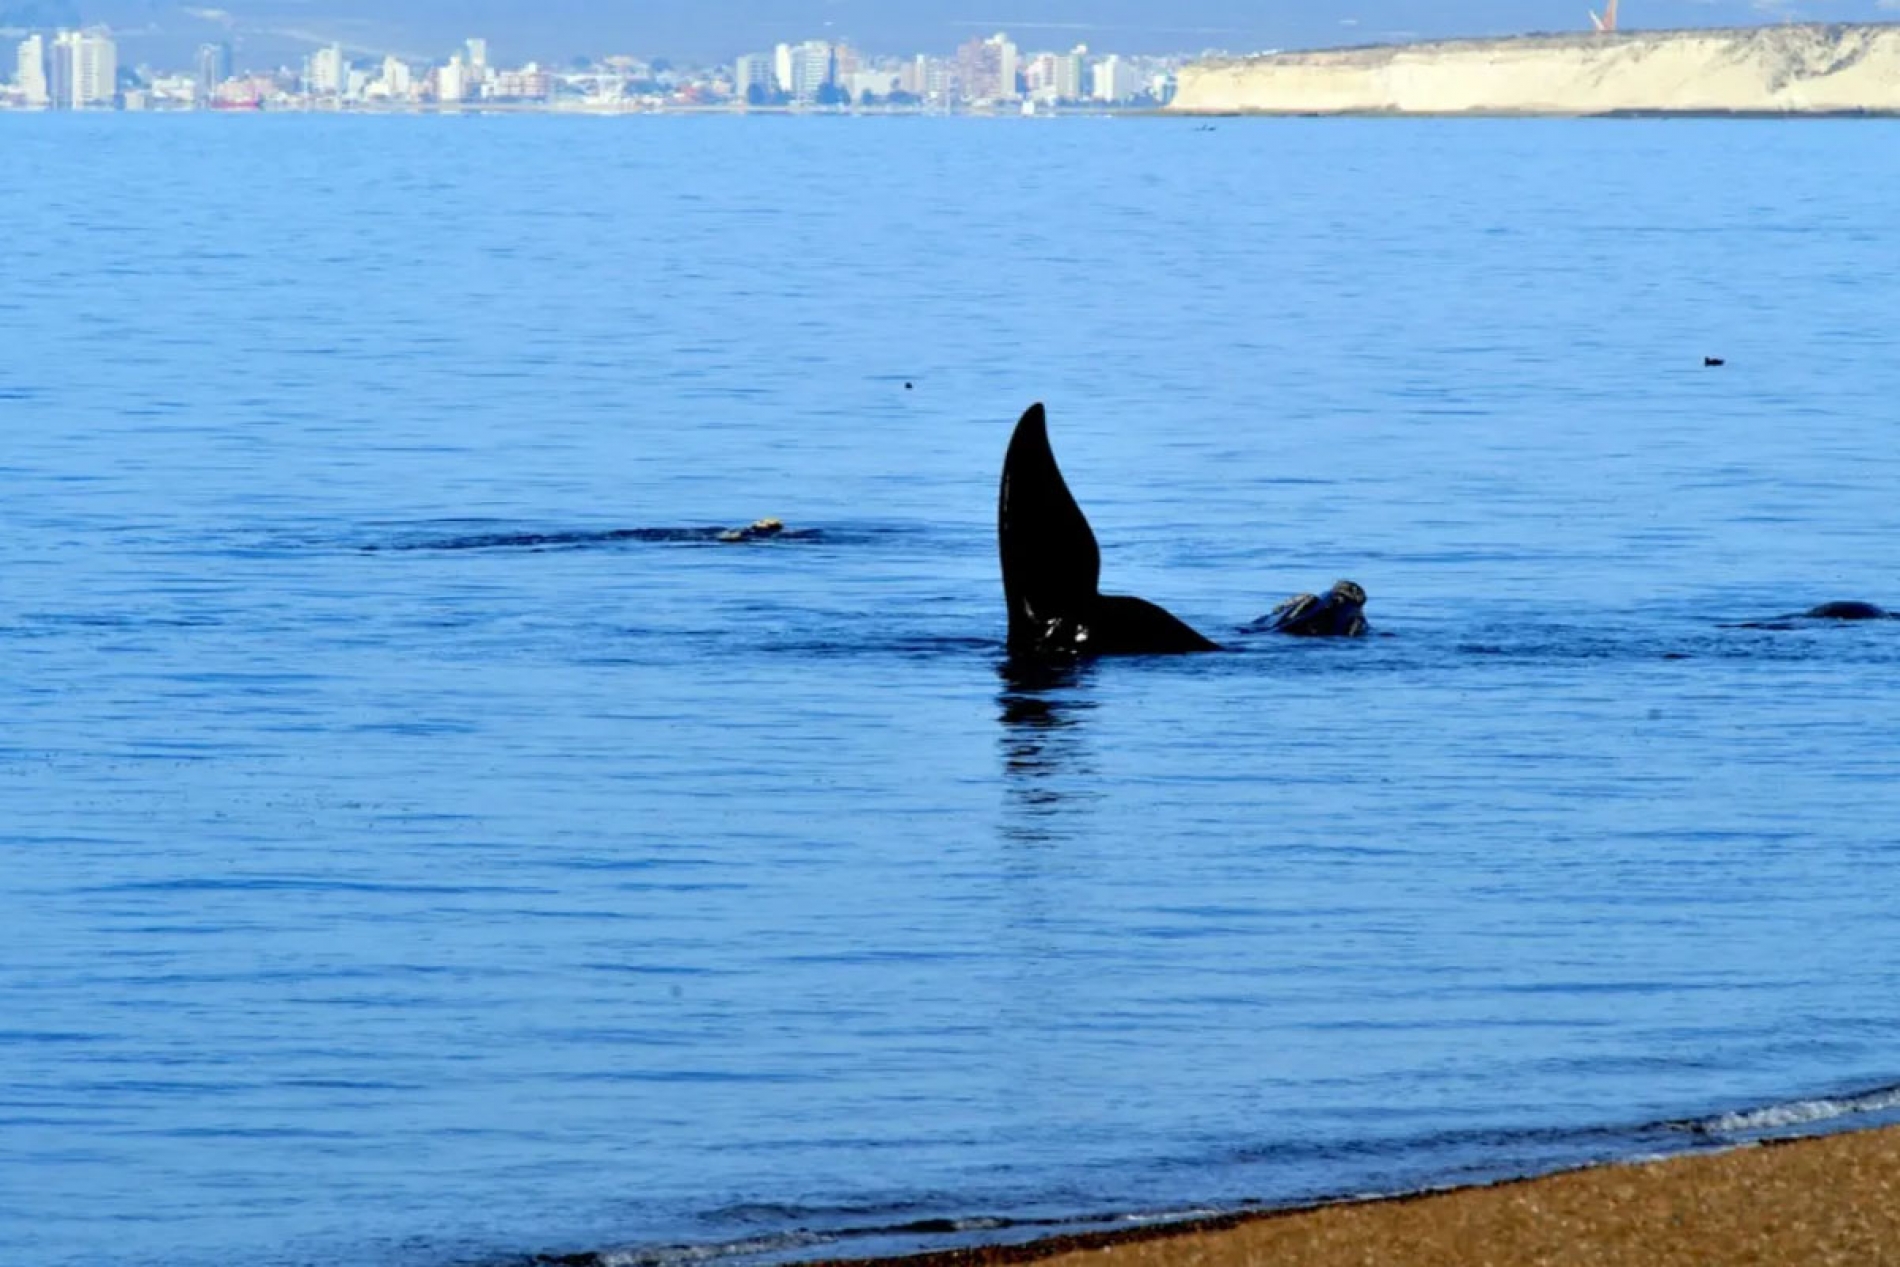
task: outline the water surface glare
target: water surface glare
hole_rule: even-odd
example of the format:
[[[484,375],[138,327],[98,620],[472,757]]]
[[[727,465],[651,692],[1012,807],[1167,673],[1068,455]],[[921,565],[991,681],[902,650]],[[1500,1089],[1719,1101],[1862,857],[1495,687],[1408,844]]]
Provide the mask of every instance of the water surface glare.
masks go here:
[[[23,1267],[502,1263],[602,1248],[645,1258],[903,1248],[1144,1214],[1427,1184],[1894,1111],[1900,1072],[1900,622],[1737,629],[1835,597],[1899,604],[1899,171],[1894,123],[1317,121],[661,119],[0,117],[0,875],[0,1260]],[[993,496],[1009,425],[1033,399],[1103,544],[1106,587],[1155,599],[1236,650],[1197,659],[1105,663],[1035,682],[1001,673]],[[1342,577],[1365,584],[1377,637],[1347,646],[1234,635],[1285,595]],[[737,544],[629,531],[745,524],[771,514],[807,535]]]

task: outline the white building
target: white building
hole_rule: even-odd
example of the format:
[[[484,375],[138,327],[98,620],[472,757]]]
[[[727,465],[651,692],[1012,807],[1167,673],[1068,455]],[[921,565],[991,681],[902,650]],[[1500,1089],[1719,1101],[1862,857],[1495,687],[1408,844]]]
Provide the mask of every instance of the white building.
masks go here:
[[[919,97],[925,96],[928,77],[928,58],[920,54],[904,66],[900,76],[900,90]]]
[[[44,107],[49,103],[48,65],[44,38],[36,34],[30,36],[18,46],[15,84],[27,106]]]
[[[450,59],[447,65],[438,69],[436,73],[436,97],[439,102],[462,102],[467,94],[467,76],[465,64],[459,54]]]
[[[374,92],[393,101],[407,101],[414,97],[414,83],[413,72],[407,63],[391,55],[385,58],[380,78]]]
[[[1019,96],[1018,77],[1020,58],[1018,46],[1002,33],[998,33],[989,41],[998,47],[997,66],[1001,100],[1014,100]]]
[[[539,67],[537,63],[530,62],[524,68],[492,72],[489,85],[489,95],[494,98],[513,101],[542,101],[551,98],[553,90],[553,76]]]
[[[89,28],[84,31],[60,31],[55,38],[50,65],[51,69],[50,102],[55,108],[76,110],[111,106],[115,103],[117,72],[116,45],[104,28]]]
[[[231,77],[233,72],[233,54],[230,44],[222,42],[201,44],[198,53],[198,67],[197,76],[200,98],[207,100],[214,95],[218,87]]]
[[[831,45],[824,41],[806,41],[791,50],[791,94],[796,100],[809,101],[816,99],[821,89],[833,82],[833,57]]]
[[[209,98],[196,74],[179,73],[154,78],[150,87],[150,103],[155,107],[190,107],[203,102]]]
[[[899,76],[896,72],[875,70],[859,70],[851,74],[842,84],[848,91],[853,102],[861,101],[867,92],[877,98],[887,97],[899,89]]]
[[[786,43],[781,43],[775,48],[774,59],[774,80],[778,91],[789,94],[793,87],[793,53],[792,46]]]
[[[483,38],[470,38],[465,41],[464,98],[485,97],[491,95],[492,81],[495,75],[495,68],[491,67],[488,60],[488,41]]]
[[[1022,64],[1022,71],[1025,90],[1032,96],[1047,96],[1053,92],[1056,70],[1056,54],[1044,52],[1034,55]]]
[[[1139,73],[1118,55],[1109,55],[1096,64],[1094,75],[1094,95],[1097,100],[1105,102],[1119,102],[1129,100],[1141,94],[1143,84]]]
[[[1057,99],[1067,101],[1079,101],[1086,98],[1086,72],[1088,51],[1086,45],[1078,45],[1069,54],[1056,57],[1053,85]]]
[[[955,89],[956,64],[946,59],[918,55],[912,73],[917,86],[912,90],[927,101],[947,101]]]
[[[318,50],[306,58],[304,73],[305,89],[310,95],[327,96],[340,96],[347,86],[348,67],[340,46],[334,45]]]
[[[772,58],[765,55],[745,55],[736,59],[734,66],[734,95],[742,99],[747,97],[750,90],[756,87],[769,96],[776,90],[776,76]]]

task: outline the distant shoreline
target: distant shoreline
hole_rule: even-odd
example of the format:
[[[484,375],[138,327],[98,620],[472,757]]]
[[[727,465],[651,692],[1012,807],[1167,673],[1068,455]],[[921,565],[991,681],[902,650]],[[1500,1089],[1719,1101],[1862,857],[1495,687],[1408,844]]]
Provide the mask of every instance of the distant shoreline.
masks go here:
[[[1170,113],[1189,115],[1240,114],[1406,116],[1892,117],[1900,114],[1900,23],[1794,25],[1468,39],[1208,59],[1182,68]]]
[[[211,109],[167,106],[135,110],[60,111],[39,107],[0,107],[0,119],[15,116],[109,117],[141,116],[162,117],[234,116],[239,118],[316,116],[333,117],[453,117],[476,116],[655,119],[673,117],[899,118],[1037,122],[1055,119],[1144,119],[1207,123],[1216,121],[1329,119],[1510,120],[1728,120],[1739,121],[1892,120],[1900,117],[1900,107],[1795,111],[1764,109],[1628,108],[1591,111],[1528,109],[1400,110],[1391,108],[1315,109],[1223,107],[1185,110],[1150,106],[1061,109],[1028,116],[1009,111],[855,108],[832,110],[803,110],[784,107],[731,108],[726,106],[682,107],[556,107],[498,104],[453,107],[409,104],[388,107],[353,105],[342,109],[281,107]]]
[[[1503,120],[1510,119],[1649,120],[1688,119],[1793,121],[1827,119],[1900,119],[1900,107],[1799,111],[1756,109],[1697,109],[1635,108],[1570,112],[1540,109],[1401,110],[1391,109],[1314,110],[1233,108],[1183,111],[1155,110],[1147,113],[1182,119],[1382,119],[1386,118]]]

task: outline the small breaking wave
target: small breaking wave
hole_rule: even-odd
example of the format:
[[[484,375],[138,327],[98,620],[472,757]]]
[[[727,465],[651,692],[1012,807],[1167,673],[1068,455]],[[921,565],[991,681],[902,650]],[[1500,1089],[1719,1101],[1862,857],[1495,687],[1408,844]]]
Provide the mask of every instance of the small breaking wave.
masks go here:
[[[515,1267],[693,1267],[701,1263],[741,1261],[785,1262],[815,1257],[814,1251],[847,1246],[853,1256],[915,1253],[927,1250],[1030,1241],[1044,1238],[1173,1223],[1221,1215],[1223,1209],[1197,1207],[1143,1212],[1116,1212],[1047,1217],[982,1215],[922,1217],[904,1220],[856,1223],[821,1228],[806,1225],[715,1243],[634,1246],[567,1253],[542,1253],[521,1261]],[[775,1209],[787,1222],[800,1218],[800,1210],[766,1206],[750,1217]]]
[[[1830,1122],[1850,1117],[1900,1111],[1900,1083],[1844,1095],[1796,1100],[1670,1124],[1697,1134],[1712,1136],[1762,1136]]]

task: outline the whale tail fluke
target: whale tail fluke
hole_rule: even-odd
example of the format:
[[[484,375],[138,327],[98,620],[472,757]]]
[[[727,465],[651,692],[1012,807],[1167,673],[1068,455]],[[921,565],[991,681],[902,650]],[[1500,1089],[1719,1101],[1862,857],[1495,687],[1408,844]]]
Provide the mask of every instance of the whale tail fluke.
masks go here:
[[[1041,637],[1048,621],[1079,611],[1097,596],[1101,558],[1094,534],[1064,480],[1048,440],[1044,405],[1036,402],[1019,418],[1005,457],[998,501],[998,540],[1009,621],[1009,645],[1012,651],[1028,649]]]
[[[1138,654],[1181,654],[1221,650],[1219,646],[1158,605],[1136,597],[1108,595],[1096,598],[1090,620],[1095,654],[1119,655]]]
[[[1049,443],[1044,406],[1032,405],[1018,420],[1005,457],[998,499],[998,543],[1008,616],[1008,652],[1013,656],[1047,658],[1101,655],[1175,654],[1219,648],[1162,608],[1138,598],[1099,594],[1100,552],[1094,533],[1066,484]]]

